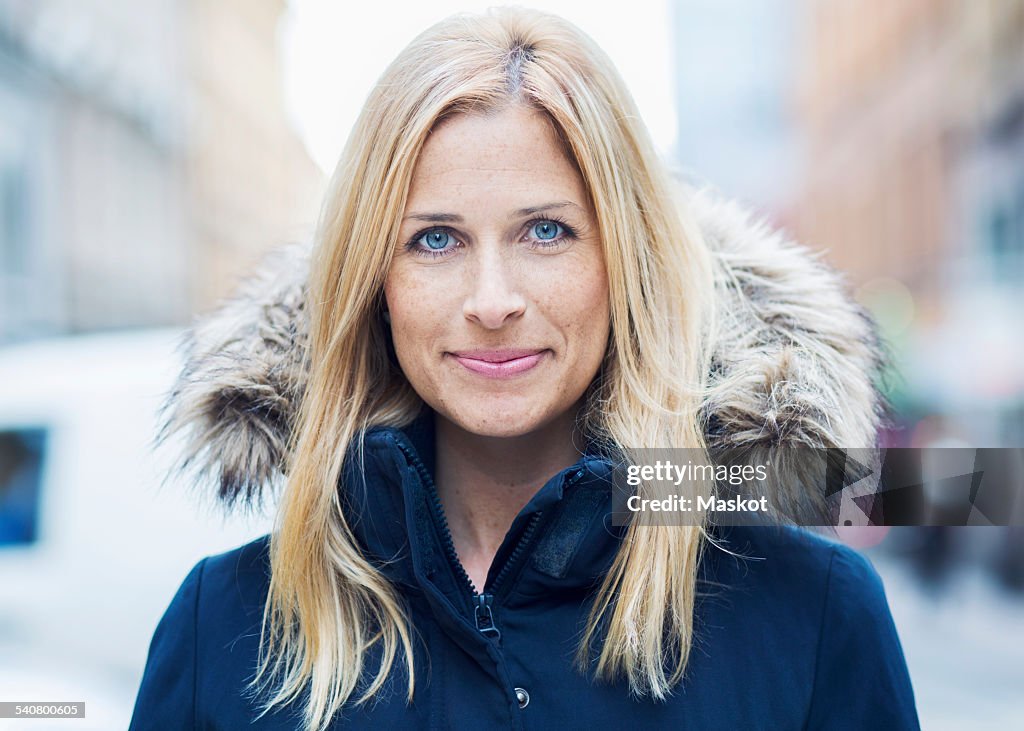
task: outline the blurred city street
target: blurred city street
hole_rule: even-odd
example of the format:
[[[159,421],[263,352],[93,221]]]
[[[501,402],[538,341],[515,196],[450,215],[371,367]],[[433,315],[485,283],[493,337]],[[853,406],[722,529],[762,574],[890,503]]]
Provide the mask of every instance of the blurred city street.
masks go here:
[[[907,567],[888,557],[871,557],[882,578],[910,671],[923,729],[942,731],[994,731],[1024,726],[1024,613],[1020,594],[1009,594],[978,569],[964,570],[953,576],[944,591],[937,594],[927,591]]]
[[[89,713],[74,729],[126,728],[155,625],[188,570],[200,559],[269,532],[273,513],[221,516],[207,485],[175,470],[176,443],[154,447],[161,406],[182,363],[178,345],[193,319],[217,306],[272,248],[312,237],[325,186],[363,100],[387,61],[431,20],[495,3],[448,0],[372,4],[309,0],[224,1],[184,0],[0,0],[0,700],[86,701]],[[850,291],[875,319],[893,360],[879,388],[893,408],[882,447],[1024,447],[1024,342],[1019,335],[1024,292],[1024,0],[641,0],[624,6],[560,0],[533,4],[563,15],[591,34],[621,70],[660,152],[680,175],[714,185],[842,271]],[[899,528],[858,544],[881,573],[913,681],[922,729],[1024,729],[1024,527]],[[31,729],[66,729],[68,722],[39,720]]]

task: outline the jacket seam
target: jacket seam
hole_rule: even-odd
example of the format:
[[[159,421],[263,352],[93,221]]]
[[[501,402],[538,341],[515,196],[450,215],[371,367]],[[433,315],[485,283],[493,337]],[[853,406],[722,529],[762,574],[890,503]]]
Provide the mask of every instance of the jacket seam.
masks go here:
[[[192,704],[193,728],[198,730],[198,644],[199,622],[198,624],[200,595],[203,575],[207,558],[205,558],[200,561],[193,612],[193,673]]]
[[[821,662],[821,655],[824,642],[825,626],[831,595],[831,577],[835,556],[837,551],[835,545],[830,550],[829,564],[825,584],[825,594],[821,614],[815,656],[811,695],[807,717],[803,727],[805,731],[808,729],[816,706],[817,698],[818,675]]]

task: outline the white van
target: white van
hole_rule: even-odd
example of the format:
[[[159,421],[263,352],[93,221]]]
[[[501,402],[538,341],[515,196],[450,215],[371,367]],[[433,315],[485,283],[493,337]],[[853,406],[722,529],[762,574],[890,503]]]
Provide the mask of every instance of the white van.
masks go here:
[[[75,729],[127,728],[153,629],[187,571],[203,556],[235,547],[270,531],[269,505],[265,515],[224,519],[210,500],[198,501],[201,488],[176,475],[166,479],[175,458],[173,443],[153,450],[158,410],[182,362],[175,349],[182,332],[174,329],[71,337],[0,347],[0,516],[6,516],[0,542],[0,687],[5,702],[85,702],[85,720],[73,721]],[[33,729],[68,728],[68,720],[32,720]]]

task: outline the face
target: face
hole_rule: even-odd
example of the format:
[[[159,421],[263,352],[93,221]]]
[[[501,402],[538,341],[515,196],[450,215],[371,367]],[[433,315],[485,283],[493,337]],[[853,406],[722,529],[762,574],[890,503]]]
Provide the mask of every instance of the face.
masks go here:
[[[461,114],[445,120],[427,139],[415,168],[395,254],[384,286],[395,350],[402,370],[419,396],[440,415],[473,434],[505,437],[529,434],[573,412],[603,360],[609,332],[608,285],[596,220],[582,177],[562,150],[552,127],[542,113],[518,105],[494,114]]]

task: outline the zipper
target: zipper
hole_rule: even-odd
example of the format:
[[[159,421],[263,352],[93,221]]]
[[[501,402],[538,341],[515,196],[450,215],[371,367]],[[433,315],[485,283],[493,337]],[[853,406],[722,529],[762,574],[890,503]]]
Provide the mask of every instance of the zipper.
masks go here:
[[[439,519],[437,524],[441,526],[443,548],[452,566],[456,568],[460,578],[471,596],[476,597],[478,593],[470,578],[458,559],[451,534],[436,487],[431,476],[422,461],[414,450],[408,448],[400,442],[395,442],[413,465],[423,482],[427,486],[430,497],[430,505],[435,517]]]
[[[485,638],[500,641],[501,634],[495,620],[492,608],[497,591],[518,561],[532,539],[536,531],[543,513],[538,511],[532,515],[512,551],[492,583],[489,591],[479,592],[458,558],[451,533],[436,486],[429,472],[416,452],[400,442],[396,443],[416,469],[423,483],[427,486],[430,497],[430,506],[440,530],[444,552],[451,566],[455,567],[457,573],[469,595],[476,628]],[[578,469],[565,482],[564,489],[572,485],[584,475],[584,469]]]
[[[474,593],[474,614],[477,630],[483,635],[489,639],[493,639],[499,642],[501,634],[495,623],[491,609],[491,605],[493,601],[493,595],[488,593],[480,594]]]

